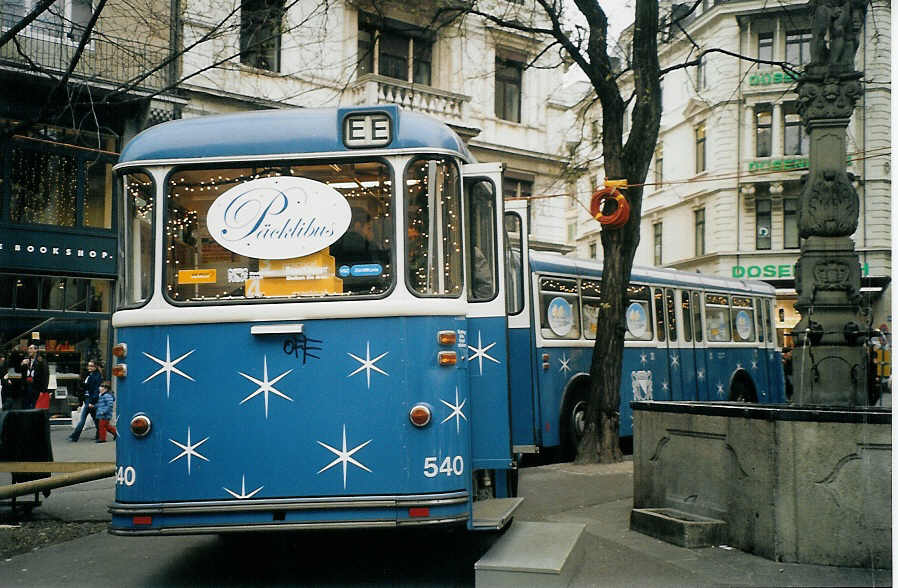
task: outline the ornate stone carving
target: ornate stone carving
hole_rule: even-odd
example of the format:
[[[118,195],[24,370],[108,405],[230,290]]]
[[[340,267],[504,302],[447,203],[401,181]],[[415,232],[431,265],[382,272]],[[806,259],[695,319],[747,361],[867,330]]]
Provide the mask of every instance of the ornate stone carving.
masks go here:
[[[855,73],[849,73],[838,77],[830,76],[823,78],[807,75],[798,81],[798,89],[799,99],[797,107],[804,123],[814,119],[823,118],[849,118],[852,114],[856,103],[862,92],[862,87],[858,79],[861,74]]]
[[[813,269],[815,284],[818,289],[827,290],[844,290],[848,285],[848,280],[851,274],[850,269],[847,263],[840,261],[825,261],[815,265]]]
[[[847,173],[843,171],[825,170],[813,172],[804,177],[806,181],[800,201],[798,216],[799,235],[803,238],[814,236],[836,237],[849,236],[857,230],[859,215],[859,198]]]
[[[862,29],[866,7],[866,0],[811,0],[810,5],[813,14],[812,27],[813,38],[811,44],[811,65],[826,65],[829,71],[852,71],[854,67],[854,57],[858,47],[860,33]]]

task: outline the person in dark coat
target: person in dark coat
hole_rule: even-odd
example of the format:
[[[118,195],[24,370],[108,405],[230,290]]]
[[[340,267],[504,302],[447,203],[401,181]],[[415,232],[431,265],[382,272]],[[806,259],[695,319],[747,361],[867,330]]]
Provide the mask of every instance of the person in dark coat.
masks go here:
[[[36,343],[31,343],[27,349],[28,357],[23,360],[17,369],[23,378],[23,400],[25,409],[33,409],[41,393],[46,393],[48,390],[49,378],[49,370],[47,362],[39,353]]]
[[[88,414],[92,417],[95,427],[98,423],[96,409],[99,399],[102,376],[95,360],[88,360],[87,368],[88,373],[84,381],[84,389],[82,409],[80,413],[80,419],[68,440],[73,442],[77,442],[85,425]],[[97,436],[99,429],[97,426]]]

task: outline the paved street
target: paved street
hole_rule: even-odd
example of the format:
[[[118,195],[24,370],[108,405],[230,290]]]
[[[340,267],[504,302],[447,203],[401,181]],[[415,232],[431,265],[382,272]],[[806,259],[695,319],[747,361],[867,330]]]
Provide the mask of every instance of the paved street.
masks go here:
[[[225,539],[214,536],[156,538],[121,538],[102,533],[56,545],[0,562],[0,586],[92,586],[111,583],[133,586],[260,585],[473,585],[473,564],[488,547],[489,536],[454,533],[371,531],[354,533],[255,535]],[[632,462],[595,466],[555,464],[523,469],[519,488],[525,499],[516,520],[586,523],[587,560],[574,579],[575,586],[891,586],[891,571],[843,568],[778,563],[725,547],[685,549],[628,530],[628,519],[632,501]],[[112,478],[57,490],[34,512],[37,518],[67,520],[108,520],[105,506],[113,498]],[[114,443],[96,445],[87,436],[78,444],[64,442],[69,428],[53,427],[54,457],[60,461],[113,460]]]

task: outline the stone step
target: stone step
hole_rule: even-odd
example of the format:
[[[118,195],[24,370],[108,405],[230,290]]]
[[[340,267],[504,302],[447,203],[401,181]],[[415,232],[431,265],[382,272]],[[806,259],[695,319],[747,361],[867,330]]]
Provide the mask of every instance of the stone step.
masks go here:
[[[631,509],[630,529],[686,548],[708,547],[727,543],[727,523],[721,520],[693,514],[670,508],[656,508],[652,509]]]
[[[585,523],[551,523],[515,521],[475,565],[475,585],[480,588],[491,587],[552,586],[567,586],[582,563],[584,552],[582,537],[585,529]]]

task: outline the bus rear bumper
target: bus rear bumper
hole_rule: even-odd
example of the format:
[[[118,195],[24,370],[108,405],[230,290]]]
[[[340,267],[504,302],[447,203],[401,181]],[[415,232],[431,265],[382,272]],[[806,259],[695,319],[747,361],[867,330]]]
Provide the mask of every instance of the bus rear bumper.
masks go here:
[[[375,528],[428,525],[445,525],[465,522],[470,518],[468,491],[435,494],[387,496],[342,497],[254,500],[250,499],[159,503],[112,503],[109,508],[112,517],[108,532],[117,535],[173,535],[312,530]]]

